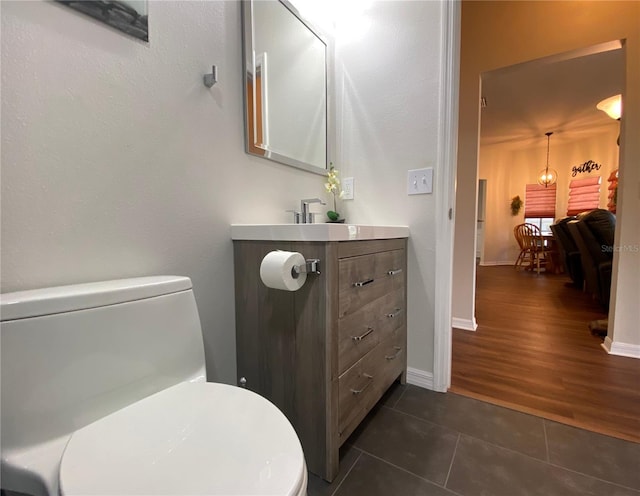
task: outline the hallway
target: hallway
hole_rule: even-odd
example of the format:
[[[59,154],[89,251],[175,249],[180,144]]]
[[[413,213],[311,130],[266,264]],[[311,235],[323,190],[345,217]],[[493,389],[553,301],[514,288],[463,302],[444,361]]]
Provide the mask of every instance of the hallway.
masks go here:
[[[511,266],[480,267],[477,272],[476,309],[478,328],[476,332],[453,329],[451,391],[556,421],[624,439],[640,442],[640,360],[610,355],[601,347],[602,338],[591,334],[588,327],[589,321],[606,318],[604,311],[583,292],[566,284],[569,280],[565,275],[537,274],[515,269]]]

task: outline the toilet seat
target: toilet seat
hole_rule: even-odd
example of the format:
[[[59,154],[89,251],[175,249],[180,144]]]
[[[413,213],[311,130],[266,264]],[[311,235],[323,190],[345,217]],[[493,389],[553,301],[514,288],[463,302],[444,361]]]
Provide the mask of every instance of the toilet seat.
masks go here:
[[[282,412],[266,399],[245,389],[216,383],[182,383],[148,397],[74,432],[65,449],[60,466],[60,494],[64,496],[80,496],[124,494],[129,495],[302,495],[306,494],[307,474],[303,452],[296,433]]]

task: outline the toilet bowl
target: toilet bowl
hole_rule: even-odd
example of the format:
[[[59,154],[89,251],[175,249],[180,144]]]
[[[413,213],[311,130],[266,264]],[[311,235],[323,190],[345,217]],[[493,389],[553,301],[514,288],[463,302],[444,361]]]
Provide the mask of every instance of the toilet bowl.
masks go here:
[[[300,444],[288,421],[274,405],[258,395],[236,387],[212,383],[200,382],[179,384],[126,407],[75,432],[65,448],[60,467],[60,495],[65,496],[80,496],[113,494],[194,495],[248,495],[295,495],[306,494],[306,472]]]
[[[200,324],[189,278],[166,276],[84,284],[1,295],[2,383],[2,489],[40,496],[139,495],[306,495],[307,473],[302,447],[293,428],[282,412],[266,399],[246,389],[204,381],[204,357]]]

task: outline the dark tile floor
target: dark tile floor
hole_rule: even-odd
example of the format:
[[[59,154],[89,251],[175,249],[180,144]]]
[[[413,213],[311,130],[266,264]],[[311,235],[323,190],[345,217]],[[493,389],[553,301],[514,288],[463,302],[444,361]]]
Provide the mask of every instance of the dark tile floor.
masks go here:
[[[413,386],[395,384],[341,449],[340,472],[331,485],[310,473],[307,496],[410,496],[414,495],[503,496],[535,495],[540,496],[640,496],[640,444],[604,436],[451,393],[441,394]]]

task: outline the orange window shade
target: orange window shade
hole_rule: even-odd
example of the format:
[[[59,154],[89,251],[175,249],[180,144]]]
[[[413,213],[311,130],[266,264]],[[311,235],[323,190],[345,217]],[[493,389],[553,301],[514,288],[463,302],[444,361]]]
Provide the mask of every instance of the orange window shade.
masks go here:
[[[608,200],[607,207],[612,213],[616,213],[617,199],[618,175],[618,169],[615,169],[610,175],[608,179],[609,184],[608,189]]]
[[[601,177],[598,176],[581,179],[571,180],[569,187],[569,198],[568,202],[567,215],[576,215],[582,212],[598,208],[600,196],[600,189]]]
[[[536,218],[555,218],[556,196],[556,184],[545,187],[538,184],[526,184],[525,209],[525,218],[535,217]]]

